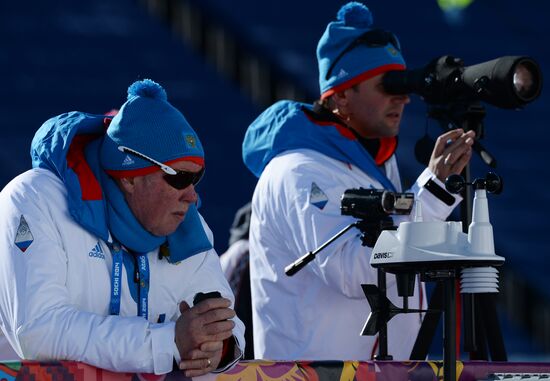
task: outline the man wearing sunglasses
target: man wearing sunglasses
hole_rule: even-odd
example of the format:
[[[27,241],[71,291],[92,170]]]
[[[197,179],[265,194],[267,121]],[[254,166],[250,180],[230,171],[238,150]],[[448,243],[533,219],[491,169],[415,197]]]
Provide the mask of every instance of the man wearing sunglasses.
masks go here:
[[[356,219],[340,214],[340,200],[345,190],[361,187],[402,192],[395,152],[401,118],[409,96],[386,94],[381,79],[387,71],[406,69],[398,38],[390,32],[374,28],[371,12],[362,4],[352,1],[341,8],[335,21],[329,23],[318,44],[317,53],[319,69],[320,100],[313,105],[284,101],[276,103],[259,116],[248,129],[243,144],[243,157],[246,165],[259,179],[253,198],[250,234],[250,265],[255,357],[276,359],[369,360],[378,352],[378,338],[359,334],[370,311],[360,284],[377,284],[376,272],[369,264],[371,248],[362,246],[358,230],[352,229],[318,254],[313,261],[292,277],[285,276],[284,268],[306,253],[317,248]],[[456,130],[442,135],[436,143],[429,165],[410,189],[421,203],[425,220],[444,220],[461,200],[445,191],[442,181],[450,174],[460,173],[470,158],[474,134]],[[388,330],[389,353],[396,359],[408,359],[423,317],[418,314],[402,314],[390,320]],[[409,298],[409,308],[425,307],[424,287],[417,281],[414,296]],[[388,274],[388,296],[397,306],[403,303],[397,297],[395,278]],[[404,220],[393,218],[396,224]]]
[[[0,328],[16,354],[23,359],[82,361],[101,368],[123,372],[166,373],[178,366],[189,377],[226,369],[240,358],[244,350],[244,327],[233,311],[234,296],[221,270],[218,257],[212,246],[212,233],[197,210],[198,198],[195,187],[204,173],[204,154],[199,138],[181,113],[168,102],[165,90],[156,82],[145,80],[133,83],[128,90],[128,99],[113,118],[77,112],[64,113],[45,122],[35,135],[31,147],[33,168],[11,181],[0,194],[0,248]],[[213,296],[201,301],[200,293]]]

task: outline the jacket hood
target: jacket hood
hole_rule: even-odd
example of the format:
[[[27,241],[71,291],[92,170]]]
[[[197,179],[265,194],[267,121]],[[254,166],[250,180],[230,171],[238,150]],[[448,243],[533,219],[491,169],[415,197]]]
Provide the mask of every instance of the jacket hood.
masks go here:
[[[32,167],[46,169],[56,174],[65,183],[69,211],[74,220],[88,231],[108,242],[112,219],[109,203],[114,203],[106,199],[104,191],[109,184],[105,174],[99,163],[99,148],[111,118],[103,116],[74,111],[51,118],[42,125],[36,133],[31,144]],[[212,245],[203,228],[196,206],[192,205],[176,232],[167,237],[155,237],[159,240],[148,237],[141,237],[134,241],[126,240],[122,237],[117,236],[123,245],[136,252],[146,252],[152,250],[166,240],[170,246],[169,262],[178,262],[197,253],[211,249]],[[131,230],[135,217],[126,214],[126,220],[115,220]],[[128,209],[123,198],[119,198],[115,201]],[[155,247],[149,246],[158,243]]]
[[[86,229],[107,241],[109,235],[108,229],[105,223],[95,225],[95,221],[106,221],[103,194],[98,180],[87,164],[84,155],[84,148],[86,143],[94,139],[100,138],[104,133],[109,119],[102,115],[96,115],[74,111],[65,113],[47,120],[36,133],[31,144],[32,167],[37,168],[45,168],[56,174],[66,185],[69,209],[74,219]]]
[[[352,131],[342,124],[333,121],[314,118],[311,105],[290,101],[279,101],[263,112],[249,127],[245,135],[243,146],[243,159],[246,166],[256,177],[260,177],[266,165],[276,156],[284,151],[296,149],[309,149],[317,151],[337,160],[352,164],[358,167],[370,176],[374,177],[387,189],[394,190],[394,186],[380,170],[371,155],[365,150]]]

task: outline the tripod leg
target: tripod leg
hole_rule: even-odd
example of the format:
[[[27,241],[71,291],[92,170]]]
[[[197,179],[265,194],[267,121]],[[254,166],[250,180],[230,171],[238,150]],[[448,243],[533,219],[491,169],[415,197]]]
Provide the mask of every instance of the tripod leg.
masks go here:
[[[429,351],[429,349],[436,331],[441,316],[441,312],[436,313],[430,313],[425,315],[410,357],[411,360],[425,360]],[[436,285],[429,300],[428,307],[429,310],[437,310],[442,311],[443,307],[443,285],[441,281],[436,283]]]
[[[456,293],[456,286],[454,278],[450,278],[444,281],[445,294],[444,329],[444,381],[456,381],[456,299],[455,301]]]
[[[470,360],[488,360],[487,343],[487,338],[484,321],[483,305],[482,294],[471,294],[472,306],[471,311],[473,324],[474,324],[475,335],[472,349],[469,353]]]
[[[473,294],[463,294],[463,313],[464,335],[464,350],[467,352],[474,352],[477,350],[476,341],[476,336],[477,336],[475,320],[476,313]]]
[[[484,326],[486,330],[487,341],[492,361],[507,361],[507,356],[501,330],[496,310],[496,294],[480,294],[481,304],[483,307],[483,316]]]
[[[376,360],[391,360],[394,358],[388,354],[388,342],[387,321],[385,321],[383,325],[379,331],[379,353],[375,357]],[[386,274],[380,267],[377,271],[379,292],[383,295],[385,301],[386,293]],[[387,312],[389,310],[389,306],[385,305],[383,309]]]

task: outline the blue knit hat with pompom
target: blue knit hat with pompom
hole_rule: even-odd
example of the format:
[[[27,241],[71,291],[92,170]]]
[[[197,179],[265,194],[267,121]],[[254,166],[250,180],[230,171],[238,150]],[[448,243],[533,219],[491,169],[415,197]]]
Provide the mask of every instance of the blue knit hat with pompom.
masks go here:
[[[391,43],[378,47],[367,46],[366,44],[359,44],[338,59],[341,53],[360,36],[369,31],[373,30],[373,16],[369,9],[360,2],[350,2],[341,7],[337,15],[337,20],[329,23],[317,46],[317,57],[319,69],[319,81],[321,98],[325,98],[335,93],[346,89],[358,83],[382,73],[392,70],[405,70],[405,63],[400,51]],[[327,73],[335,61],[335,65],[327,79]]]
[[[204,152],[198,136],[181,113],[168,102],[166,92],[162,86],[148,78],[134,83],[128,88],[128,95],[127,99],[111,122],[104,137],[100,150],[100,162],[104,170],[114,177],[129,177],[151,173],[160,168],[132,154],[121,152],[118,146],[124,146],[165,164],[169,165],[174,162],[182,160],[188,160],[204,166]]]

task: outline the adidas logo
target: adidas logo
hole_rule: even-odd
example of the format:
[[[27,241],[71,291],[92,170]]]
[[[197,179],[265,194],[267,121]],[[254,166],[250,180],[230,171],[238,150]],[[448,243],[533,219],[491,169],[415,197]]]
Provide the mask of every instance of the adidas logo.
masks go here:
[[[348,76],[348,72],[343,69],[341,69],[337,76],[338,79]]]
[[[123,166],[127,165],[131,165],[135,163],[133,159],[128,155],[126,155],[126,156],[122,163]]]
[[[89,257],[94,257],[96,258],[105,259],[105,255],[99,243],[99,241],[92,250],[88,253]]]

